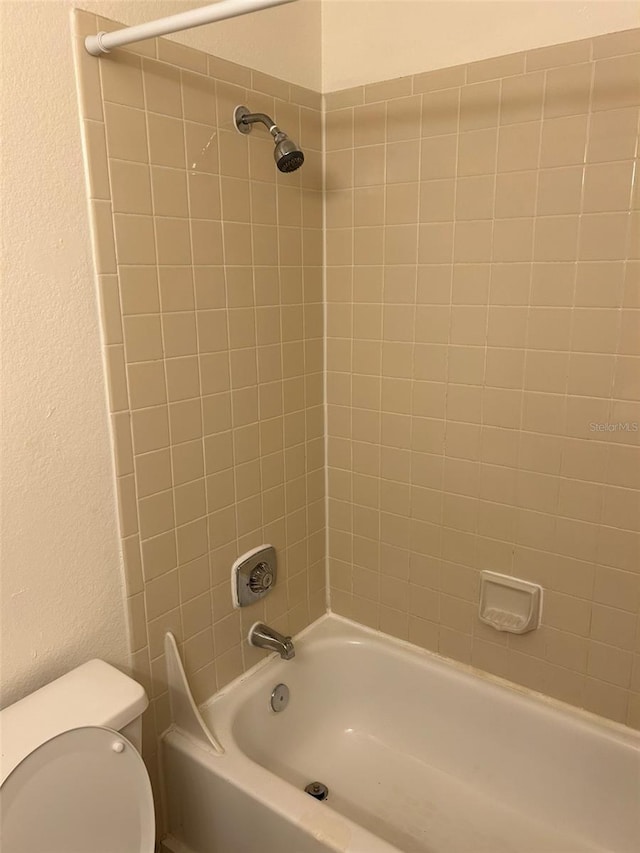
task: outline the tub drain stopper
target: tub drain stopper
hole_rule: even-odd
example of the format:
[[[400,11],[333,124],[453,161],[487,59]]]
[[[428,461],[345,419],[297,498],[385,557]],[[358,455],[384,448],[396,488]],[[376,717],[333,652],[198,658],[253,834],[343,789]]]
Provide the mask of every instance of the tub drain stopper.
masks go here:
[[[320,782],[316,781],[308,784],[305,788],[305,792],[317,799],[322,801],[327,799],[329,792],[327,786]]]

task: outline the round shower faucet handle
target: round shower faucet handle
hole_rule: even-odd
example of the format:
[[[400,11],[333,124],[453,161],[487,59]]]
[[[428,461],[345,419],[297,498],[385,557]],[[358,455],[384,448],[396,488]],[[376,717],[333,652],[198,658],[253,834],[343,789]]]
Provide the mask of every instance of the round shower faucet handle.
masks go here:
[[[273,580],[273,575],[271,570],[267,563],[261,561],[251,572],[249,582],[250,589],[255,593],[267,591],[272,586]]]

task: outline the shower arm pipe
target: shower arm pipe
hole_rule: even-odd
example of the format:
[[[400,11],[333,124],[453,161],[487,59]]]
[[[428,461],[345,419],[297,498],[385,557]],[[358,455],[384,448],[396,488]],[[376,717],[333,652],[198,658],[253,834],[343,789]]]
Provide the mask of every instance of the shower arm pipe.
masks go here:
[[[241,123],[244,124],[263,123],[274,137],[281,132],[280,130],[271,117],[263,113],[249,113],[241,117]]]
[[[294,2],[294,0],[222,0],[220,2],[176,14],[145,23],[110,32],[100,32],[96,35],[85,37],[85,48],[92,56],[100,56],[107,53],[112,49],[135,42],[205,25],[217,21],[235,17],[287,3]]]

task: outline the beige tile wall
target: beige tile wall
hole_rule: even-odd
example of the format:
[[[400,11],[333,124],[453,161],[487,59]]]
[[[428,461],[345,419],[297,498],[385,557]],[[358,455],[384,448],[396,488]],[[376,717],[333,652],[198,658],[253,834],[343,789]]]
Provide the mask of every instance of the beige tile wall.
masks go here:
[[[328,444],[331,607],[338,612],[433,650],[633,726],[640,727],[640,433],[631,424],[640,424],[640,196],[637,170],[640,91],[640,29],[333,93],[326,98]],[[476,619],[480,569],[512,574],[541,583],[546,589],[543,627],[525,636],[499,634]],[[592,424],[625,424],[630,430],[596,431]]]
[[[360,87],[326,96],[326,232],[328,469],[331,606],[336,612],[617,720],[640,727],[640,437],[631,430],[596,431],[590,424],[640,423],[640,272],[637,163],[640,92],[640,30]],[[97,62],[82,51],[79,36],[118,25],[81,12],[77,15],[81,100],[116,462],[135,671],[152,696],[146,755],[153,759],[156,732],[169,721],[161,640],[166,628],[176,633],[198,700],[254,663],[258,656],[241,642],[249,624],[260,617],[284,631],[296,631],[325,610],[322,243],[323,174],[320,95],[163,40],[139,44]],[[478,574],[483,567],[528,578],[546,586],[544,626],[532,635],[504,637],[477,621]],[[231,610],[229,567],[239,552],[268,540],[279,550],[281,583],[264,603],[241,613]],[[237,102],[273,114],[306,150],[306,166],[292,176],[275,172],[270,139],[258,131],[245,139],[234,132],[230,116]]]
[[[262,619],[283,632],[296,632],[325,611],[325,578],[321,113],[320,95],[164,40],[148,41],[98,60],[85,53],[79,36],[118,26],[83,12],[77,15],[81,103],[109,385],[134,669],[149,691],[151,704],[146,757],[153,758],[156,732],[169,722],[162,640],[167,629],[176,635],[195,694],[199,702],[256,662],[262,654],[242,641],[251,623]],[[264,601],[240,611],[232,609],[230,568],[237,555],[268,541],[278,549],[278,586]],[[305,169],[287,176],[276,171],[270,137],[258,129],[246,138],[232,126],[233,108],[240,103],[273,116],[305,149]]]

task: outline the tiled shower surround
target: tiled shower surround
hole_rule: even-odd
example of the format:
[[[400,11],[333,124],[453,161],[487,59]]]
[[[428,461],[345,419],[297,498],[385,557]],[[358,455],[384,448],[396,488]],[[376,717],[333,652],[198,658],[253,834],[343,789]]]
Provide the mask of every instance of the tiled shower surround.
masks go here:
[[[83,124],[87,151],[135,671],[149,688],[157,731],[169,722],[161,639],[168,628],[176,634],[198,701],[260,659],[243,641],[249,625],[260,618],[282,631],[296,632],[325,611],[325,472],[327,477],[330,606],[335,612],[614,719],[640,727],[640,431],[640,262],[636,165],[640,100],[640,30],[355,88],[325,96],[323,150],[321,95],[164,40],[145,42],[97,61],[80,51]],[[526,636],[502,635],[477,621],[478,579],[483,567],[540,582],[546,589],[542,628]],[[265,541],[276,545],[281,573],[276,589],[264,602],[242,611],[231,610],[230,565],[239,554]],[[305,150],[306,164],[292,175],[275,172],[272,141],[260,126],[244,138],[231,125],[234,106],[270,113]],[[118,25],[79,12],[78,35]],[[325,253],[327,395],[324,399],[323,244]],[[151,725],[147,754],[156,750]]]
[[[437,652],[617,720],[640,727],[640,431],[640,311],[640,197],[637,170],[640,87],[640,31],[632,31],[365,86],[328,95],[326,121],[328,444],[331,609]],[[523,636],[500,634],[477,619],[479,571],[485,568],[542,583],[546,591],[542,628]]]
[[[265,655],[243,642],[251,623],[261,619],[283,632],[297,632],[326,610],[323,369],[321,109],[320,95],[165,41],[145,42],[99,61],[87,55],[78,37],[82,105],[115,455],[134,673],[146,686],[152,701],[144,754],[154,776],[155,735],[170,723],[162,640],[167,629],[175,633],[197,701],[201,701]],[[237,555],[266,542],[274,545],[278,554],[278,584],[266,600],[239,611],[232,608],[230,569]],[[257,128],[245,137],[233,127],[233,109],[238,103],[269,114],[305,148],[305,169],[276,178],[271,137]],[[79,34],[115,28],[114,23],[79,13]]]

